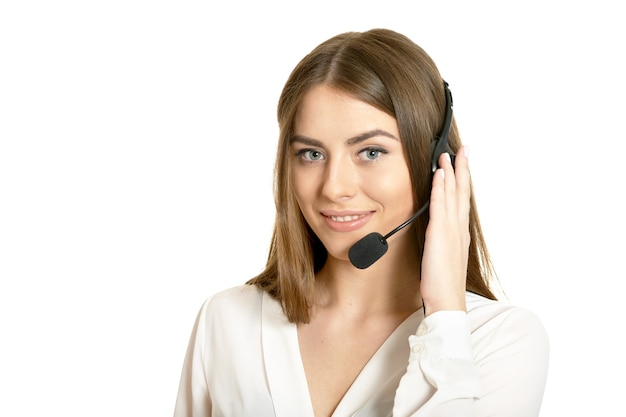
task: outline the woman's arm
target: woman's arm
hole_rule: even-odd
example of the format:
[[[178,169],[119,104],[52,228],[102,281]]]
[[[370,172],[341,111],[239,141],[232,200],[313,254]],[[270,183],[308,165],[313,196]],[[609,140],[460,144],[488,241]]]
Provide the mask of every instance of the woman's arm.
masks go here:
[[[205,332],[206,326],[205,322],[206,310],[209,300],[207,300],[202,307],[198,315],[192,331],[183,366],[174,413],[174,417],[204,417],[211,416],[211,412],[212,406],[206,379],[205,365],[203,359],[205,352]]]
[[[425,417],[442,416],[485,417],[489,416],[526,417],[538,417],[546,381],[549,351],[548,337],[542,324],[534,314],[521,308],[487,308],[488,313],[466,313],[458,311],[442,311],[425,318],[417,332],[409,341],[411,348],[409,364],[396,393],[393,416],[398,417]]]
[[[470,239],[469,220],[471,189],[466,146],[462,147],[456,156],[454,169],[447,153],[439,158],[439,168],[433,177],[430,205],[430,214],[422,263],[420,288],[426,315],[415,336],[410,337],[411,351],[407,371],[400,383],[394,403],[394,416],[463,416],[512,416],[529,417],[538,415],[546,379],[548,351],[548,340],[543,326],[532,313],[500,304],[467,313],[466,277]]]

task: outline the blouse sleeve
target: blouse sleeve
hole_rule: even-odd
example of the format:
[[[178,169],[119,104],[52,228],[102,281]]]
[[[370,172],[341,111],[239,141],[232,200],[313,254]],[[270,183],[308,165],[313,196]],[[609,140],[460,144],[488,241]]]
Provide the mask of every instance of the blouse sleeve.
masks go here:
[[[401,380],[396,394],[393,413],[394,417],[429,417],[442,416],[485,417],[490,416],[527,417],[538,416],[546,380],[548,360],[548,339],[544,328],[535,315],[524,309],[515,308],[502,312],[473,329],[466,312],[459,311],[442,311],[434,313],[424,319],[413,336],[409,338],[410,349],[409,362],[406,373]]]
[[[174,417],[205,417],[211,415],[212,404],[207,384],[205,365],[204,360],[205,348],[206,311],[209,299],[201,309],[198,315],[193,328],[183,365],[175,407],[174,413]]]

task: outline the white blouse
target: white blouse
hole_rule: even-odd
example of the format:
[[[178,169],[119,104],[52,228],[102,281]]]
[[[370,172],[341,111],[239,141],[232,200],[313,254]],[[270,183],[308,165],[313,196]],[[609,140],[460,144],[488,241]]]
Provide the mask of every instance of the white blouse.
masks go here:
[[[422,310],[414,312],[392,333],[366,365],[334,411],[333,417],[477,416],[538,417],[547,375],[549,350],[548,337],[542,324],[534,314],[524,309],[467,292],[467,313],[460,311],[441,311],[424,318]],[[296,325],[288,321],[278,302],[255,286],[243,285],[217,293],[204,303],[197,317],[184,362],[174,416],[251,417],[314,417],[313,410],[299,348]]]

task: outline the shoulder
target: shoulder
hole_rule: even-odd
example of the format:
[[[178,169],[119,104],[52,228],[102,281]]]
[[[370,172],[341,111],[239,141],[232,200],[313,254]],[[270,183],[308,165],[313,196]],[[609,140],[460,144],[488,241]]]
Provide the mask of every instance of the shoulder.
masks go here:
[[[263,292],[253,285],[240,285],[216,292],[205,300],[201,308],[200,313],[201,318],[208,321],[223,320],[227,323],[232,323],[237,320],[247,320],[253,317],[258,317],[260,313]]]
[[[529,309],[509,303],[505,301],[491,300],[480,295],[467,292],[467,311],[468,317],[473,328],[477,328],[493,321],[498,322],[513,322],[517,324],[527,324],[527,326],[539,328],[543,329],[543,325],[539,317]]]
[[[484,348],[486,352],[505,347],[534,351],[538,354],[547,355],[549,347],[548,335],[540,318],[531,310],[502,301],[491,300],[476,294],[468,293],[467,298],[467,314],[473,341],[475,346]]]
[[[206,301],[207,304],[216,306],[227,305],[231,305],[234,303],[243,303],[252,302],[256,299],[261,299],[263,293],[256,286],[252,285],[244,284],[221,290],[210,296]]]

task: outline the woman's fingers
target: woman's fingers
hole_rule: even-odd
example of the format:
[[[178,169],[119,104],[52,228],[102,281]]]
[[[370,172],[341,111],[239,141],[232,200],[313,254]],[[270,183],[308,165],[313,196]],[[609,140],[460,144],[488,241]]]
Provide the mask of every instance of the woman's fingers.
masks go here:
[[[453,167],[449,154],[441,155],[438,169],[433,178],[430,208],[430,219],[426,234],[426,239],[422,269],[422,295],[426,308],[427,314],[440,310],[448,310],[465,309],[466,272],[470,237],[469,232],[469,214],[471,190],[469,169],[466,148],[460,148]]]
[[[468,222],[468,231],[469,229],[469,215],[471,191],[471,181],[469,169],[469,160],[468,162],[469,151],[468,147],[463,146],[459,150],[455,163],[455,184],[457,197],[458,209],[459,214],[464,216],[462,220]]]

